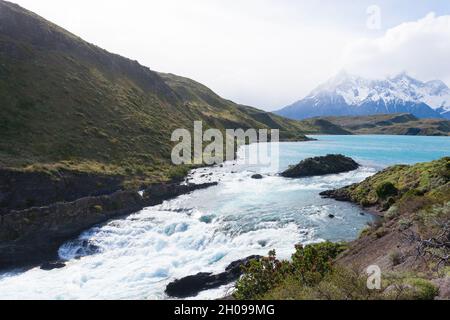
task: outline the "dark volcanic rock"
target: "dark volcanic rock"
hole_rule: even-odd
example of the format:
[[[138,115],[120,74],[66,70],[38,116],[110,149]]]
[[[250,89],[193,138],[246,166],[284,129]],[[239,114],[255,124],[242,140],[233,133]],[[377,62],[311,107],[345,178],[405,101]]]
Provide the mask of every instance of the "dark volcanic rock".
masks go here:
[[[349,193],[346,188],[342,188],[340,189],[332,190],[328,190],[320,193],[320,195],[324,198],[329,198],[334,199],[338,201],[347,202],[351,202],[351,198]]]
[[[263,179],[263,176],[260,174],[255,174],[250,178],[258,180]]]
[[[61,169],[51,173],[45,172],[33,172],[5,169],[0,169],[0,211],[21,210],[32,207],[37,207],[46,206],[58,202],[70,202],[85,197],[111,194],[122,189],[123,177],[108,175],[90,174],[71,171]]]
[[[145,204],[142,198],[137,192],[129,191],[119,191],[112,194],[98,197],[86,197],[70,203],[58,203],[44,207],[36,207],[20,211],[11,211],[0,216],[1,221],[0,236],[0,269],[4,268],[15,267],[19,265],[30,265],[39,263],[46,260],[52,260],[57,258],[57,250],[64,242],[79,235],[83,231],[95,225],[106,221],[110,219],[142,210]]]
[[[175,183],[159,184],[155,184],[151,185],[145,190],[144,195],[144,199],[147,206],[152,206],[160,204],[164,201],[174,198],[178,196],[192,192],[196,190],[204,189],[215,186],[219,183],[215,182],[210,182],[212,183],[196,184],[190,184],[182,185]]]
[[[51,271],[51,270],[64,268],[66,265],[65,263],[61,262],[46,262],[48,263],[44,263],[40,268],[42,270],[47,271]]]
[[[184,298],[195,296],[202,291],[217,288],[237,280],[242,274],[241,268],[246,265],[252,260],[260,259],[260,256],[253,256],[233,262],[226,268],[225,272],[215,275],[211,273],[199,273],[196,275],[189,276],[179,280],[176,280],[169,284],[166,289],[166,294],[171,297]]]
[[[108,195],[82,198],[72,202],[60,202],[47,206],[30,208],[23,210],[10,210],[0,214],[0,270],[20,266],[29,266],[57,259],[57,250],[65,242],[76,237],[83,231],[93,226],[107,221],[111,219],[137,212],[148,206],[152,206],[186,193],[216,185],[218,183],[211,183],[196,185],[181,185],[174,183],[151,185],[145,192],[145,197],[141,197],[137,191],[118,191]],[[80,256],[87,255],[95,252],[96,248],[88,245],[80,252]]]
[[[328,156],[311,158],[304,160],[297,165],[290,168],[281,174],[283,177],[292,178],[296,178],[318,176],[332,174],[336,174],[355,170],[359,168],[359,164],[352,159],[348,157],[341,155],[326,155]]]

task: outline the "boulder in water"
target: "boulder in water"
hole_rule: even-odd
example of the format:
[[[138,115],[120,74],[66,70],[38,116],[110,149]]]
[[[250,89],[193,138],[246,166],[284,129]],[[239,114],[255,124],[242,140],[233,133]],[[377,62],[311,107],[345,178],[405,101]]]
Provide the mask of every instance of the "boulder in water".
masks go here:
[[[48,262],[41,265],[40,269],[46,271],[51,271],[51,270],[64,268],[67,265],[63,262]]]
[[[211,273],[200,273],[171,282],[167,287],[165,292],[168,296],[178,298],[186,298],[195,296],[202,291],[217,288],[221,286],[226,285],[235,281],[242,275],[242,266],[246,266],[250,261],[260,259],[260,256],[250,256],[250,257],[232,262],[225,270],[225,272],[215,275]]]
[[[289,178],[299,178],[306,177],[319,176],[331,174],[336,174],[355,170],[359,168],[359,164],[352,159],[348,157],[341,155],[326,155],[328,156],[311,158],[302,161],[297,165],[290,168],[282,173],[281,172],[281,176]]]

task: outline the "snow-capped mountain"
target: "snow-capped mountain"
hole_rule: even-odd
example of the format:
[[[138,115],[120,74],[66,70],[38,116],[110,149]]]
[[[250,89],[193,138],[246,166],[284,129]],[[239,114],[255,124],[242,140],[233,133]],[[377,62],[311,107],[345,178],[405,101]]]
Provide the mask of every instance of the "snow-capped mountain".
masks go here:
[[[411,113],[420,118],[445,118],[450,119],[450,89],[440,79],[427,82],[422,82],[411,77],[404,73],[397,76],[383,80],[370,80],[342,72],[314,90],[306,98],[276,112],[277,114],[294,119],[302,119],[320,116],[337,116],[400,113]]]

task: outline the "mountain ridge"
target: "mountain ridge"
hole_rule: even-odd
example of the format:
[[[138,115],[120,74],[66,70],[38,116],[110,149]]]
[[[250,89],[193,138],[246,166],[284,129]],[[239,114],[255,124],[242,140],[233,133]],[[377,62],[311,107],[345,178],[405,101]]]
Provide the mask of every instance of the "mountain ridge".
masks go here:
[[[450,89],[440,80],[435,80],[424,82],[415,79],[404,73],[382,80],[371,80],[341,72],[336,76],[314,89],[309,95],[293,104],[275,112],[280,115],[295,119],[301,119],[322,116],[357,116],[377,114],[400,113],[411,113],[420,118],[445,118],[450,119]]]
[[[351,134],[360,135],[374,134],[389,135],[408,135],[431,136],[450,136],[450,121],[443,119],[420,119],[411,114],[379,114],[381,115],[359,116],[335,117],[314,118],[302,121],[308,121],[320,119],[328,122],[347,131]]]

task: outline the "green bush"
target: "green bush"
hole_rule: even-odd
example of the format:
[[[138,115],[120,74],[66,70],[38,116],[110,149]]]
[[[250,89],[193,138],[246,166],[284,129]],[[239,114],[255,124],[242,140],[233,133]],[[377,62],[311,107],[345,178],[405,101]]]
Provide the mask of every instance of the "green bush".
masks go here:
[[[376,290],[369,290],[367,287],[367,276],[361,275],[358,271],[341,267],[334,267],[332,271],[325,276],[320,282],[311,286],[306,286],[302,284],[293,277],[289,277],[278,286],[267,293],[264,297],[265,300],[359,300],[380,299],[381,293]]]
[[[322,243],[304,246],[300,245],[296,247],[296,252],[292,255],[292,262],[276,260],[275,250],[270,252],[268,257],[258,260],[252,261],[248,266],[243,268],[244,274],[236,285],[235,298],[241,300],[259,299],[263,298],[265,294],[276,287],[288,278],[302,286],[311,286],[318,283],[323,277],[332,271],[332,266],[333,260],[346,248],[341,244],[336,244],[329,242]]]
[[[258,260],[253,260],[245,267],[243,267],[244,275],[237,281],[236,288],[236,292],[234,293],[234,297],[239,300],[244,300],[257,299],[281,282],[286,274],[288,274],[289,264],[286,262],[281,262],[276,259],[276,251],[271,251],[268,256]]]
[[[376,230],[375,234],[378,239],[382,238],[388,234],[389,232],[386,228],[382,227],[377,230]]]
[[[179,166],[175,166],[170,168],[168,173],[168,177],[173,181],[182,181],[186,177],[189,172],[189,167],[181,165]]]
[[[401,253],[397,251],[395,251],[390,253],[389,258],[393,266],[396,266],[402,263],[403,259],[403,257]]]
[[[399,216],[399,210],[397,206],[394,205],[389,208],[384,217],[389,220],[392,220]]]
[[[311,285],[319,281],[332,270],[332,266],[333,260],[345,249],[342,245],[329,242],[324,242],[313,245],[309,245],[304,247],[300,245],[296,247],[296,251],[292,257],[292,267],[294,270],[294,274],[304,285]]]
[[[381,199],[386,199],[391,196],[395,196],[398,195],[398,191],[394,184],[390,182],[385,182],[383,183],[382,183],[376,187],[376,192],[377,196]]]
[[[365,228],[361,230],[359,234],[359,238],[360,238],[370,235],[373,230],[372,227],[368,226],[365,227]]]
[[[429,281],[424,279],[413,279],[408,282],[408,283],[414,287],[414,298],[417,300],[434,300],[434,299],[439,293],[439,292],[438,288]]]

